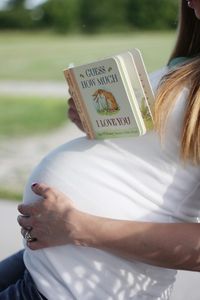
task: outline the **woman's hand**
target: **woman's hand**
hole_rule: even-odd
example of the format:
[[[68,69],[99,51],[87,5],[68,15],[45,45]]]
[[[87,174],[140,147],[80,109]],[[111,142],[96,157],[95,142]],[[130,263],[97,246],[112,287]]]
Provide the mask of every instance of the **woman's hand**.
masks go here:
[[[76,108],[74,101],[71,97],[68,101],[68,107],[69,105],[68,112],[68,116],[72,122],[76,124],[76,125],[80,130],[84,131],[81,120],[80,119],[79,115]]]
[[[22,214],[18,216],[18,222],[22,228],[22,235],[26,238],[28,247],[33,250],[34,250],[46,247],[62,245],[70,243],[71,244],[79,244],[75,237],[79,230],[79,222],[81,219],[81,213],[77,210],[75,208],[71,200],[67,196],[53,188],[47,186],[47,185],[38,183],[32,185],[32,191],[43,198],[32,204],[28,205],[22,204],[18,206],[18,210]]]

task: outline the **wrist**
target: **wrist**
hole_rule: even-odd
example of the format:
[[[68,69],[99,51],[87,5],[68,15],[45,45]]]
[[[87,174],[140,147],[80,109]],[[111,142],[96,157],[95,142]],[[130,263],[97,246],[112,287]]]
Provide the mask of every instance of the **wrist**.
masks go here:
[[[101,242],[101,232],[102,218],[83,212],[76,209],[72,209],[74,210],[71,213],[71,219],[70,223],[72,224],[72,229],[70,235],[71,243],[75,244],[74,245],[90,247],[100,248]]]

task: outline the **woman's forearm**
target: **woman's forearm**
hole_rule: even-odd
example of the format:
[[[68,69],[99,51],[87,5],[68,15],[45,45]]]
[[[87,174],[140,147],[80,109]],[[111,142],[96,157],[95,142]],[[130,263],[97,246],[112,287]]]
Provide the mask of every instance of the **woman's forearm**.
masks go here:
[[[123,257],[130,260],[136,260],[161,267],[187,270],[200,271],[200,224],[186,223],[158,223],[126,221],[115,220],[98,217],[82,213],[79,213],[78,217],[81,230],[80,230],[75,243],[104,250]]]

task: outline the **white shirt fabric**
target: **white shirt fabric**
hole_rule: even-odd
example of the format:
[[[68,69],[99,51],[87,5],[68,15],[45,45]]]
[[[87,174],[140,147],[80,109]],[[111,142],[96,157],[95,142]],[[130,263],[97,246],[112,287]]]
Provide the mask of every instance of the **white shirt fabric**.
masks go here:
[[[24,202],[29,203],[40,199],[31,190],[31,183],[36,182],[43,182],[57,188],[68,195],[74,202],[79,209],[97,215],[111,218],[120,219],[162,222],[200,222],[200,169],[189,164],[184,166],[179,160],[180,141],[180,134],[188,91],[185,87],[181,94],[169,119],[165,141],[161,146],[159,138],[154,131],[137,138],[123,138],[99,141],[95,140],[89,140],[85,137],[76,139],[57,148],[43,159],[33,172],[25,188],[24,197]],[[175,270],[164,269],[135,261],[129,261],[97,249],[78,246],[66,245],[34,251],[26,248],[24,257],[25,263],[40,292],[49,300],[120,300],[137,299],[141,300],[160,299],[169,299],[171,291],[176,274]],[[155,89],[165,70],[152,75],[152,83]]]

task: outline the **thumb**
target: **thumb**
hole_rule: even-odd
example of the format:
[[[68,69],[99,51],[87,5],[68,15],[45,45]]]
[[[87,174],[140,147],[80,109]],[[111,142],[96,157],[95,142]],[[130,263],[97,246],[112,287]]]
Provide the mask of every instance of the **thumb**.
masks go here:
[[[47,185],[43,183],[33,183],[31,186],[32,190],[34,193],[43,197],[45,197],[48,192],[50,189],[51,188]]]

